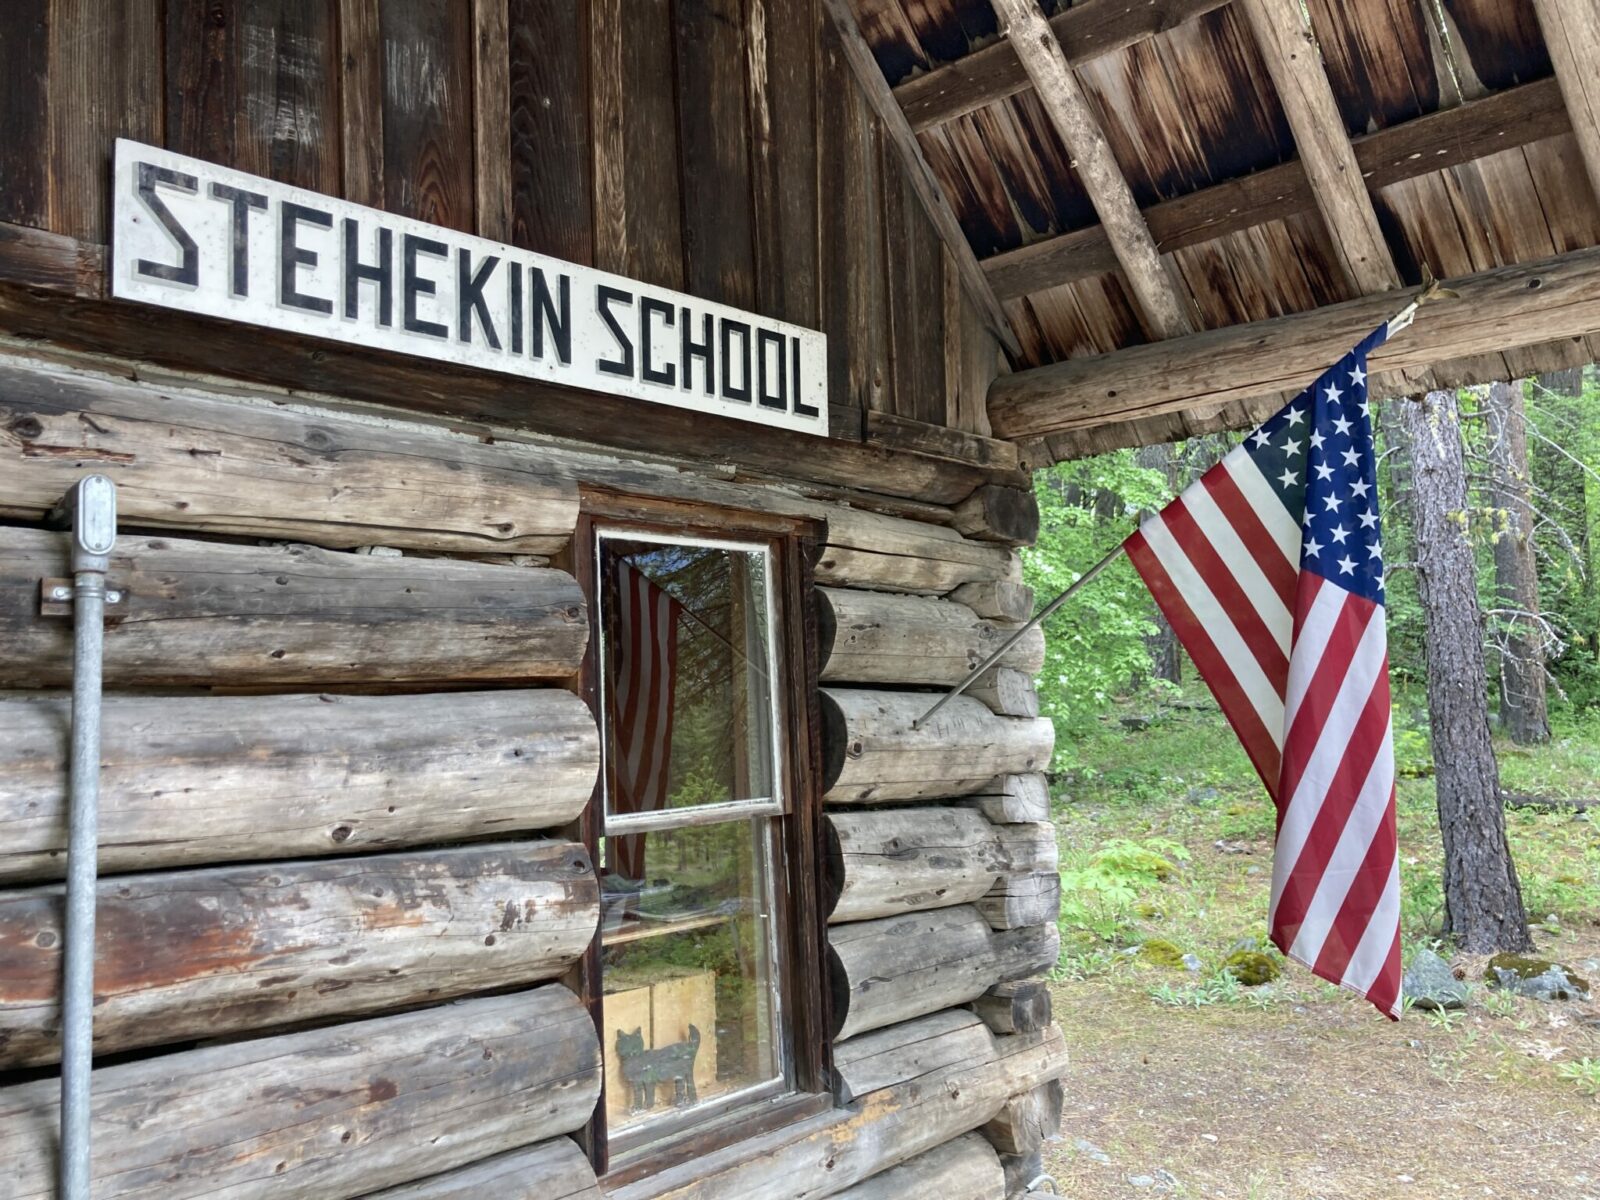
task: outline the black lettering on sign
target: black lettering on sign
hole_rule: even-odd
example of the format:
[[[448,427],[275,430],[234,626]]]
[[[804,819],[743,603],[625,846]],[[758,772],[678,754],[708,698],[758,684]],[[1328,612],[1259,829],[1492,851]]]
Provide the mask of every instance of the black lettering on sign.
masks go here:
[[[529,354],[535,359],[545,358],[545,332],[548,327],[561,366],[570,365],[572,356],[571,277],[563,272],[559,277],[557,287],[558,301],[552,299],[548,282],[542,270],[537,267],[529,267],[534,310]]]
[[[617,303],[631,306],[634,299],[633,294],[625,290],[603,285],[597,285],[597,307],[600,316],[619,348],[620,357],[616,359],[599,358],[595,365],[601,373],[631,378],[634,373],[634,347],[615,315],[611,311],[612,304]]]
[[[364,283],[376,283],[378,292],[378,325],[389,328],[392,324],[393,276],[392,269],[393,247],[392,230],[380,226],[376,230],[376,261],[371,264],[361,262],[358,245],[360,223],[352,218],[344,218],[342,223],[343,243],[342,265],[343,273],[343,316],[354,321],[359,315],[359,288]]]
[[[302,293],[298,290],[297,274],[301,266],[315,268],[319,257],[315,252],[300,247],[297,243],[298,227],[302,223],[325,229],[332,229],[333,219],[330,213],[284,200],[280,210],[280,248],[279,301],[281,305],[329,315],[334,308],[331,300]]]
[[[691,391],[693,387],[693,361],[698,358],[703,366],[703,390],[707,396],[715,393],[715,356],[713,350],[713,318],[709,313],[702,315],[702,338],[697,343],[692,336],[691,313],[689,308],[683,307],[680,312],[681,331],[680,336],[680,356],[683,388]]]
[[[746,323],[723,318],[720,321],[720,350],[722,361],[721,384],[720,393],[723,399],[747,404],[751,398],[751,327]],[[735,339],[739,342],[738,352],[740,359],[740,382],[736,387],[732,381],[732,372]]]
[[[793,399],[793,411],[797,415],[809,418],[821,418],[818,407],[805,403],[802,399],[803,393],[801,387],[801,339],[793,338],[790,343],[791,351],[791,379],[790,388]]]
[[[441,242],[407,233],[403,237],[403,276],[402,280],[403,300],[403,329],[408,332],[416,332],[443,339],[448,337],[448,328],[441,323],[427,320],[419,317],[417,304],[419,296],[430,296],[436,294],[436,281],[419,276],[417,259],[420,253],[442,260],[448,258],[448,247]]]
[[[508,291],[507,302],[511,354],[518,355],[522,354],[524,341],[523,282],[522,267],[514,262],[506,274]]]
[[[661,317],[661,326],[671,328],[675,322],[675,306],[655,298],[646,296],[641,298],[640,309],[641,376],[646,381],[673,387],[676,381],[676,369],[671,363],[658,368],[653,362],[653,344],[651,318],[655,316]]]
[[[263,194],[214,182],[210,186],[211,197],[230,204],[230,241],[231,247],[230,292],[233,297],[247,297],[249,293],[248,252],[248,224],[250,211],[266,211],[269,198]]]
[[[760,406],[786,412],[788,406],[787,376],[784,349],[785,339],[783,335],[770,330],[761,329],[756,332],[757,401]],[[776,393],[768,391],[769,378],[775,378],[778,384]],[[769,350],[776,352],[771,355],[772,364],[769,370]]]
[[[164,185],[189,194],[198,194],[198,179],[194,176],[140,161],[137,165],[137,195],[145,207],[162,226],[180,250],[181,258],[178,264],[157,263],[142,258],[135,263],[136,274],[190,287],[198,285],[198,245],[156,192],[157,185]]]
[[[457,300],[458,338],[462,343],[471,343],[472,322],[476,320],[490,349],[501,350],[501,344],[483,296],[484,289],[501,260],[497,255],[487,255],[474,272],[470,250],[462,248],[458,250]]]

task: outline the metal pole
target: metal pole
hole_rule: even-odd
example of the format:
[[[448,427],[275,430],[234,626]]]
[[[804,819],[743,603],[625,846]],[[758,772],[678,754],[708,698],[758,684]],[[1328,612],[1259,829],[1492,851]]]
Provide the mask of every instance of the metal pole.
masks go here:
[[[1048,618],[1070,598],[1095,578],[1123,552],[1123,543],[1116,547],[1090,568],[1077,580],[1017,630],[998,648],[976,667],[969,674],[958,686],[946,694],[924,714],[912,722],[912,730],[918,729],[954,697],[963,693],[971,683],[992,666],[1029,630]]]
[[[91,474],[76,484],[62,505],[72,519],[72,548],[74,639],[70,766],[70,805],[62,1017],[61,1137],[60,1200],[90,1200],[90,1121],[97,861],[98,786],[100,766],[102,657],[108,559],[116,536],[115,487],[107,477]]]

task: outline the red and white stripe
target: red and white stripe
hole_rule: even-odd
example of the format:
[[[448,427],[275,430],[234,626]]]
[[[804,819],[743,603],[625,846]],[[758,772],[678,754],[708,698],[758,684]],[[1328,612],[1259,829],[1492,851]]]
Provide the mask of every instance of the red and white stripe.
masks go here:
[[[1235,730],[1279,811],[1269,926],[1275,942],[1290,958],[1368,999],[1392,1017],[1399,1013],[1398,866],[1395,860],[1394,771],[1383,607],[1309,572],[1300,572],[1301,514],[1291,513],[1241,445],[1126,541],[1126,550]]]
[[[612,564],[617,607],[613,624],[614,635],[607,647],[610,657],[607,672],[611,713],[609,760],[612,814],[653,812],[665,808],[669,780],[678,640],[678,620],[683,605],[620,557]],[[609,869],[631,880],[644,877],[644,834],[608,839]]]

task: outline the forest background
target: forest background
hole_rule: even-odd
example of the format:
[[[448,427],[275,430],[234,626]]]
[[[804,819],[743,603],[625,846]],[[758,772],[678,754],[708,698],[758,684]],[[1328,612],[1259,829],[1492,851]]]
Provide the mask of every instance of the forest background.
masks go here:
[[[1600,1006],[1538,1002],[1485,986],[1487,954],[1467,954],[1449,928],[1441,804],[1450,816],[1451,791],[1486,789],[1518,876],[1534,952],[1600,977],[1600,792],[1600,375],[1593,369],[1377,405],[1397,772],[1405,961],[1437,951],[1472,988],[1464,1010],[1407,1013],[1398,1030],[1360,1001],[1285,963],[1265,941],[1275,812],[1243,752],[1129,564],[1120,559],[1047,622],[1047,661],[1036,682],[1042,710],[1058,727],[1051,800],[1061,843],[1063,952],[1055,984],[1056,1011],[1075,1053],[1061,1141],[1044,1159],[1065,1196],[1193,1195],[1259,1197],[1564,1194],[1600,1200]],[[1206,437],[1061,464],[1036,476],[1043,532],[1023,561],[1038,606],[1055,596],[1236,444],[1239,435]],[[1477,701],[1492,777],[1460,776],[1456,739],[1470,720]],[[1455,636],[1473,642],[1472,678],[1441,683],[1439,645]],[[1252,987],[1231,964],[1241,953],[1268,958],[1274,978]],[[1457,577],[1475,567],[1475,587],[1418,587],[1428,575]],[[1436,479],[1439,462],[1458,464],[1458,497]],[[1465,557],[1439,559],[1449,542]]]

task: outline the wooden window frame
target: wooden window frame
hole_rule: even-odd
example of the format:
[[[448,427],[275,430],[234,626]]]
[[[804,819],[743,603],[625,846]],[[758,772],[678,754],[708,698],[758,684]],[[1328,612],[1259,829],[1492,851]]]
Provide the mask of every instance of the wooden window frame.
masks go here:
[[[777,905],[785,969],[780,972],[781,1004],[792,1045],[793,1092],[738,1109],[627,1158],[612,1171],[607,1125],[604,1075],[596,1108],[580,1139],[605,1187],[615,1188],[833,1107],[830,1000],[825,983],[826,947],[820,789],[821,758],[816,605],[813,569],[825,535],[820,521],[585,488],[571,548],[564,557],[589,601],[590,643],[574,687],[597,714],[599,621],[595,546],[597,526],[608,532],[632,528],[659,536],[768,542],[775,607],[772,629],[783,674],[776,732],[782,739],[782,782],[789,800],[789,812],[769,819],[779,825]],[[566,980],[588,1007],[605,1055],[600,929]],[[597,865],[603,821],[603,781],[598,779],[588,806],[567,835],[584,843]]]

